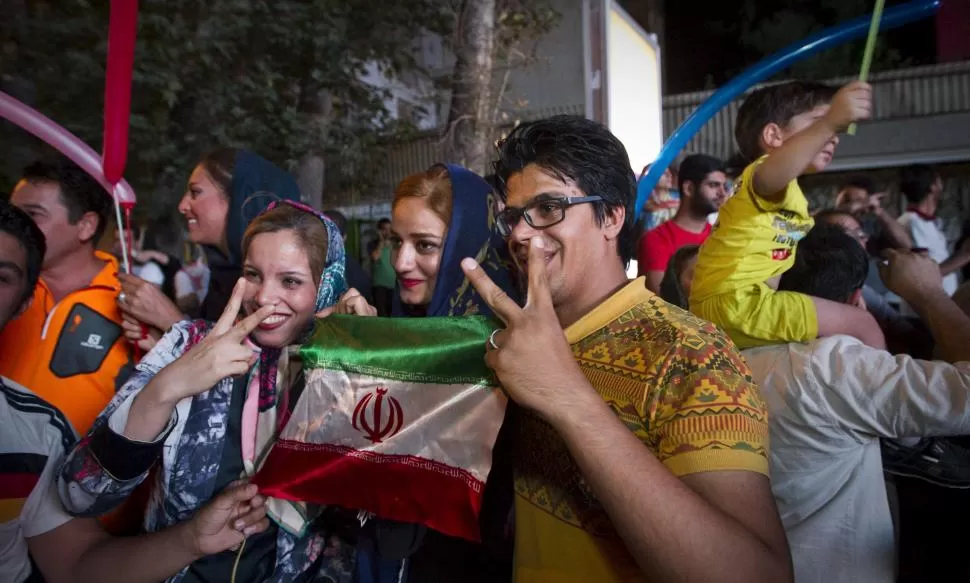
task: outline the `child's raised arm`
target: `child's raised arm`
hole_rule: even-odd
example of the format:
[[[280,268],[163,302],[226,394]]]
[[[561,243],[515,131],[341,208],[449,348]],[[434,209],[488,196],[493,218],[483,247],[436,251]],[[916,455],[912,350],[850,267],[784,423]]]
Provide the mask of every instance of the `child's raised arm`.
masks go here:
[[[871,86],[863,82],[855,81],[841,88],[834,97],[827,113],[806,128],[785,139],[783,129],[774,124],[766,126],[762,138],[768,146],[776,148],[754,171],[752,188],[756,195],[771,202],[779,202],[784,196],[787,185],[805,172],[814,159],[834,136],[854,121],[870,118],[871,112]]]

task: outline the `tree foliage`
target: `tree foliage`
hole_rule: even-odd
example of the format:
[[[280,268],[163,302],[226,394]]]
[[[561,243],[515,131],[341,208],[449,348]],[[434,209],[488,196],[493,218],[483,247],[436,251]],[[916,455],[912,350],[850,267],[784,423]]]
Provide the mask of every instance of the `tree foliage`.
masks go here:
[[[451,24],[440,0],[401,0],[386,3],[367,0],[274,0],[141,0],[134,74],[128,178],[139,194],[141,212],[171,213],[191,167],[204,151],[221,146],[245,146],[290,169],[307,153],[335,155],[349,168],[364,168],[380,136],[398,131],[384,107],[385,91],[361,80],[368,64],[376,64],[389,78],[416,69],[412,42],[425,31],[448,35]],[[109,3],[84,0],[2,0],[20,7],[13,12],[13,25],[0,30],[2,86],[100,150]],[[4,123],[0,137],[20,152],[0,161],[0,174],[7,187],[24,160],[38,148],[18,129]],[[366,181],[369,173],[341,173],[345,181]]]
[[[536,64],[539,60],[536,51],[539,40],[557,25],[561,16],[548,0],[458,0],[452,2],[454,33],[448,45],[456,60],[454,71],[444,87],[450,94],[449,116],[444,132],[446,158],[480,173],[486,173],[491,144],[499,128],[512,122],[510,112],[527,107],[528,103],[508,100],[512,72]]]

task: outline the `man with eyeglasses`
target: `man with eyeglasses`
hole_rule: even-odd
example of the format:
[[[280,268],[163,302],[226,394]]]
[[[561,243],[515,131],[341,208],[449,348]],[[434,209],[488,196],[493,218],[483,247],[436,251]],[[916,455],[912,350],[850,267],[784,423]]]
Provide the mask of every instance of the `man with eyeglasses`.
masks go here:
[[[767,429],[764,404],[745,364],[729,340],[712,325],[666,303],[645,288],[643,280],[628,281],[624,268],[635,252],[634,179],[625,147],[604,126],[577,116],[558,116],[517,127],[500,146],[495,175],[507,205],[496,216],[515,262],[528,278],[527,302],[522,308],[493,284],[471,257],[463,260],[464,273],[506,326],[488,338],[486,361],[521,410],[515,429],[515,578],[516,582],[723,581],[791,581],[791,565],[786,541],[767,479]]]
[[[862,289],[861,297],[866,308],[876,319],[886,338],[888,350],[894,354],[908,354],[918,358],[933,359],[933,339],[928,330],[918,319],[904,316],[886,300],[886,296],[872,287],[867,280]],[[867,249],[869,238],[867,231],[853,215],[838,209],[828,209],[815,214],[815,224],[830,224],[838,227],[860,244],[863,249]]]
[[[678,184],[681,200],[677,213],[673,218],[647,233],[641,238],[637,255],[639,275],[646,276],[646,287],[654,293],[659,293],[660,285],[670,259],[679,248],[688,245],[701,245],[711,233],[710,216],[718,211],[727,198],[727,178],[722,161],[714,157],[701,154],[693,154],[684,159],[679,169]]]

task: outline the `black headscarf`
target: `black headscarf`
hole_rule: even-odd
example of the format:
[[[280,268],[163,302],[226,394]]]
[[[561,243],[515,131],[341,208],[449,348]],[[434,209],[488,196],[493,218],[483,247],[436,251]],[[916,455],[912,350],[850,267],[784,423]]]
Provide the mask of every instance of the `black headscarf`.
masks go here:
[[[281,199],[299,201],[301,197],[297,183],[291,175],[260,156],[248,150],[241,150],[237,153],[233,167],[226,226],[226,238],[229,255],[225,255],[217,246],[203,245],[211,272],[209,288],[201,309],[201,319],[215,322],[225,309],[235,284],[242,272],[242,237],[249,223],[273,202]]]

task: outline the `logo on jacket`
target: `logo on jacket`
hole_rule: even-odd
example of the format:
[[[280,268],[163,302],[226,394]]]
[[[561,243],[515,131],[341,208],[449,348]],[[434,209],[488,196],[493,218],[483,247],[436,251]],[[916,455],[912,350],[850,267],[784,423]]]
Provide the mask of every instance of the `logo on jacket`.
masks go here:
[[[357,403],[353,413],[352,424],[355,429],[361,432],[373,443],[380,443],[398,433],[403,424],[404,420],[402,407],[396,398],[387,395],[387,388],[379,387],[376,391],[365,394]]]
[[[86,341],[81,342],[82,347],[94,349],[103,351],[105,348],[102,344],[102,336],[97,334],[89,334]]]

